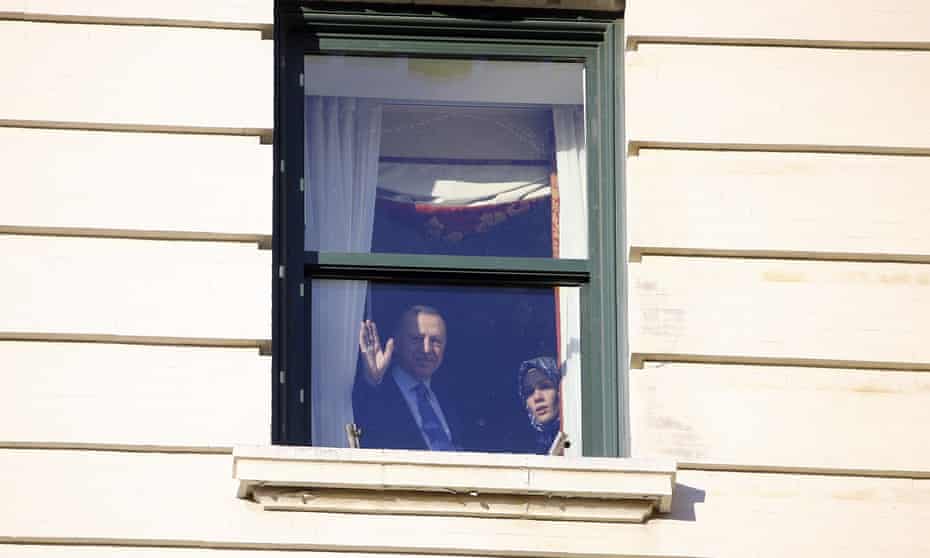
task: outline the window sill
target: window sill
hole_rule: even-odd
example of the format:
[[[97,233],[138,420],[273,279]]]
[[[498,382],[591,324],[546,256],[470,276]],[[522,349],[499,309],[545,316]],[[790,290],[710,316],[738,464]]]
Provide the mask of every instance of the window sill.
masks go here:
[[[558,457],[528,455],[484,454],[271,446],[236,448],[233,454],[235,479],[239,481],[238,497],[255,501],[266,510],[406,515],[427,515],[643,523],[655,513],[670,511],[676,470],[675,462],[632,459]]]

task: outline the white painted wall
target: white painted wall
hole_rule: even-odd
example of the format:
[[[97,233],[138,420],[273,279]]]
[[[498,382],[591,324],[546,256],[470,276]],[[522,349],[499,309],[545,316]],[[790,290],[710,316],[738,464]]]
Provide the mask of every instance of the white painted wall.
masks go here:
[[[930,354],[923,350],[924,313],[930,308],[930,258],[924,233],[930,212],[925,178],[930,167],[929,113],[925,113],[930,72],[917,69],[930,62],[930,31],[926,1],[904,0],[883,4],[855,1],[779,2],[630,0],[626,16],[626,77],[628,230],[633,261],[630,267],[630,415],[633,456],[674,457],[691,474],[735,484],[725,490],[703,485],[696,529],[704,531],[716,520],[710,500],[739,492],[753,511],[766,514],[758,529],[777,530],[776,508],[793,501],[803,522],[773,538],[731,520],[732,535],[713,547],[715,556],[877,554],[924,555],[921,537],[887,537],[876,524],[863,520],[858,529],[846,523],[858,509],[871,509],[877,522],[886,517],[882,502],[904,497],[876,486],[917,489],[930,474],[922,430],[924,409],[930,408]],[[846,511],[825,509],[815,498],[791,496],[801,478],[849,497]],[[916,508],[895,515],[903,524],[926,520]],[[760,487],[782,504],[749,495]],[[759,544],[736,551],[741,539]],[[853,488],[859,482],[875,483],[871,489]]]

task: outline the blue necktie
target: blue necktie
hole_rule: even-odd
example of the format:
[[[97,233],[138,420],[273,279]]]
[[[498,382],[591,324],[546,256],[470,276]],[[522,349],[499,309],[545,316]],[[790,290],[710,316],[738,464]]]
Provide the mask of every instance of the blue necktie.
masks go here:
[[[424,383],[420,383],[414,388],[417,398],[417,405],[421,421],[421,428],[429,443],[430,449],[440,451],[451,451],[455,450],[449,438],[429,400],[430,396],[429,388]]]

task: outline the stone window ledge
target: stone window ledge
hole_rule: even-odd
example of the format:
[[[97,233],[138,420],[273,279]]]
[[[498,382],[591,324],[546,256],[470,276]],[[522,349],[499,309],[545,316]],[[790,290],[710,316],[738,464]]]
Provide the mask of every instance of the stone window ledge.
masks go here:
[[[675,462],[616,458],[553,457],[549,456],[300,447],[262,446],[236,448],[233,454],[235,479],[239,481],[238,497],[255,501],[267,510],[333,512],[375,514],[492,517],[642,523],[655,513],[670,511],[676,472]]]

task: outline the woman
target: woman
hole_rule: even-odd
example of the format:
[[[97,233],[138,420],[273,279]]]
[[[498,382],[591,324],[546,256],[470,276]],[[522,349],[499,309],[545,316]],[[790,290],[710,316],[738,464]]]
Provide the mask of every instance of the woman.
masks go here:
[[[561,429],[560,404],[559,391],[562,373],[555,359],[545,356],[540,356],[521,363],[518,374],[518,384],[519,394],[527,412],[531,425],[536,433],[534,452],[538,454],[548,454],[550,447]]]

